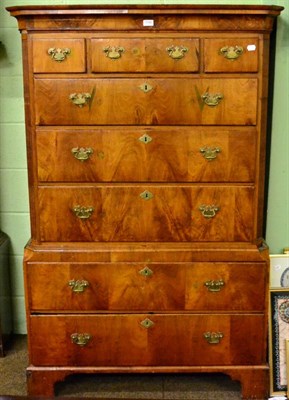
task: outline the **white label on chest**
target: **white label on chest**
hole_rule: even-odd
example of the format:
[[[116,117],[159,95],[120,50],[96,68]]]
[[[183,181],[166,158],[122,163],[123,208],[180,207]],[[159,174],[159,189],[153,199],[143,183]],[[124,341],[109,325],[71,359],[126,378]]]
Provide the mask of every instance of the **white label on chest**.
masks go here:
[[[256,45],[254,44],[249,45],[247,47],[247,51],[255,51],[256,49]]]
[[[145,19],[144,21],[143,19],[143,26],[146,27],[150,27],[154,26],[154,20],[149,19]]]

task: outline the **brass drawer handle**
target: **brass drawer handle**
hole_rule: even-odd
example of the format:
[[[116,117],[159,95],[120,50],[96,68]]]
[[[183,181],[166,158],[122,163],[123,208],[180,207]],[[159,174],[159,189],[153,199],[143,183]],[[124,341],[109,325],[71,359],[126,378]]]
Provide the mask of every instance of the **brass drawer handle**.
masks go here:
[[[51,57],[51,59],[57,62],[61,62],[65,60],[66,60],[67,56],[71,54],[71,49],[67,48],[49,48],[47,52]]]
[[[220,207],[219,206],[211,205],[201,205],[199,208],[199,209],[204,217],[207,218],[212,218],[216,216],[216,214],[220,209]]]
[[[90,93],[73,93],[69,95],[69,99],[71,100],[73,104],[81,108],[85,105],[88,104],[91,98],[92,97]]]
[[[210,345],[211,344],[219,344],[221,340],[224,336],[225,335],[221,332],[206,332],[205,334],[204,332],[204,337]]]
[[[71,290],[75,293],[83,293],[86,288],[89,287],[89,282],[85,280],[70,280],[68,283],[68,284],[71,288]]]
[[[147,190],[146,190],[140,194],[140,197],[144,200],[149,200],[153,198],[153,194]]]
[[[153,275],[153,271],[147,266],[144,267],[144,268],[139,271],[139,274],[143,276],[148,277]]]
[[[154,322],[152,321],[148,318],[144,319],[143,321],[141,321],[140,325],[145,328],[148,329],[154,326]]]
[[[86,219],[90,218],[94,210],[94,208],[90,206],[88,207],[78,205],[74,207],[73,206],[72,210],[76,216],[77,217],[81,219]]]
[[[239,58],[243,53],[243,47],[239,46],[224,46],[226,47],[222,47],[219,51],[221,55],[222,55],[227,59],[233,61]]]
[[[88,160],[93,153],[93,149],[91,148],[77,147],[71,149],[71,152],[76,159],[82,162]]]
[[[223,280],[221,279],[219,280],[210,280],[205,282],[204,285],[209,290],[207,291],[214,292],[220,292],[222,288],[223,288],[225,284]]]
[[[72,343],[73,343],[81,347],[82,347],[86,346],[91,339],[92,337],[90,334],[86,333],[75,333],[71,334],[71,339]]]
[[[214,107],[218,105],[223,98],[224,96],[221,94],[211,94],[207,92],[205,92],[201,97],[203,102],[207,105],[211,107]]]
[[[183,46],[171,46],[166,49],[166,50],[171,58],[172,58],[176,60],[182,59],[185,55],[186,52],[188,52],[188,48]]]
[[[120,58],[121,58],[122,53],[126,50],[122,47],[114,46],[108,46],[103,49],[103,51],[107,57],[113,60],[116,60]]]
[[[218,147],[213,148],[209,147],[202,147],[204,148],[200,148],[200,152],[204,157],[206,159],[209,161],[211,161],[217,158],[218,153],[222,152],[220,151],[222,150]]]

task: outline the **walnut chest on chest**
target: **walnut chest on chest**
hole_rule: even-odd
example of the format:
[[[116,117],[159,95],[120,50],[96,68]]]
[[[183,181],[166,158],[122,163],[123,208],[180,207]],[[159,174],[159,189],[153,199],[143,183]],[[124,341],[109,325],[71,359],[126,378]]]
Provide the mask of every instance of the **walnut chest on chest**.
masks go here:
[[[74,373],[222,372],[241,382],[243,399],[264,398],[268,395],[267,331],[268,249],[262,240],[263,226],[269,52],[269,39],[275,18],[283,7],[264,6],[23,6],[7,8],[17,19],[22,36],[31,221],[31,239],[25,248],[24,267],[29,345],[28,390],[30,395],[54,395],[54,383]]]

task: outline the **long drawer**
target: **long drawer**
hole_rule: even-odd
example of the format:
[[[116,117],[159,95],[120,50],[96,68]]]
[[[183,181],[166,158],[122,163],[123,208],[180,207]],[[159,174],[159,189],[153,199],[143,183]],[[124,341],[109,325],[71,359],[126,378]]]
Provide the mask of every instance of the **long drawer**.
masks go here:
[[[68,366],[72,365],[85,366],[150,366],[244,365],[258,365],[265,362],[263,344],[265,339],[264,316],[251,314],[241,315],[216,314],[211,315],[169,314],[114,314],[110,315],[72,315],[30,316],[29,321],[31,332],[30,340],[31,358],[31,363],[36,366]]]
[[[201,186],[181,185],[126,185],[122,184],[106,185],[75,186],[71,185],[59,186],[42,186],[38,188],[38,195],[40,236],[42,241],[167,241],[249,241],[254,239],[254,195],[255,191],[253,186],[231,186],[205,185]]]
[[[105,124],[118,125],[200,125],[256,125],[257,97],[257,79],[253,78],[217,79],[199,79],[183,77],[151,78],[147,77],[137,78],[111,78],[107,76],[101,79],[76,78],[64,79],[38,78],[34,80],[35,90],[35,119],[36,125],[101,125]]]
[[[142,128],[131,127],[83,128],[38,128],[36,138],[37,142],[38,176],[40,181],[47,182],[172,182],[253,182],[255,178],[256,151],[257,133],[254,127],[223,128],[209,127],[204,128],[200,127],[164,127]]]
[[[29,303],[31,312],[55,312],[68,311],[72,312],[105,310],[116,311],[179,311],[183,310],[200,311],[263,311],[265,302],[266,264],[262,263],[173,263],[169,264],[145,263],[56,263],[47,262],[43,263],[28,262],[26,271]]]

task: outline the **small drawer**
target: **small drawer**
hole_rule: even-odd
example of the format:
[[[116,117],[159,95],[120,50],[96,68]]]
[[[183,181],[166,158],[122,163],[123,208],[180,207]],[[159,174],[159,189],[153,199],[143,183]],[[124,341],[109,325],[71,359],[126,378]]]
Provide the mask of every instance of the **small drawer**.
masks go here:
[[[239,72],[237,73],[246,72],[258,72],[258,64],[259,44],[257,38],[247,38],[232,37],[225,39],[204,39],[204,68],[205,72],[226,72],[230,73]]]
[[[266,284],[266,263],[172,263],[168,264],[152,263],[40,263],[28,262],[26,268],[26,274],[28,286],[30,311],[35,312],[57,312],[61,311],[72,312],[105,310],[116,311],[190,311],[254,311],[263,312],[265,301],[264,297]]]
[[[264,363],[264,316],[259,314],[232,315],[228,314],[195,315],[189,314],[122,314],[99,315],[87,314],[85,315],[52,315],[48,316],[40,315],[30,317],[29,325],[31,330],[30,353],[30,361],[35,366],[68,366],[72,365],[85,366],[179,366],[246,365],[258,365]]]
[[[254,229],[254,201],[255,193],[254,186],[229,185],[225,186],[212,185],[194,186],[186,185],[120,184],[106,185],[92,184],[79,186],[68,185],[58,186],[41,186],[38,190],[38,202],[40,235],[42,241],[70,241],[74,242],[85,241],[122,241],[126,242],[145,241],[157,242],[162,241],[172,242],[193,241],[211,241],[215,242],[230,241],[244,242],[253,240],[255,236]]]
[[[33,40],[32,48],[33,52],[33,69],[34,73],[65,73],[69,72],[74,73],[79,73],[87,71],[86,70],[85,40],[76,38],[72,39],[52,38],[46,39],[42,38],[38,38]]]
[[[139,38],[114,38],[92,39],[91,48],[91,56],[92,72],[197,72],[199,69],[199,39],[177,37],[173,38],[159,38],[155,39]]]

